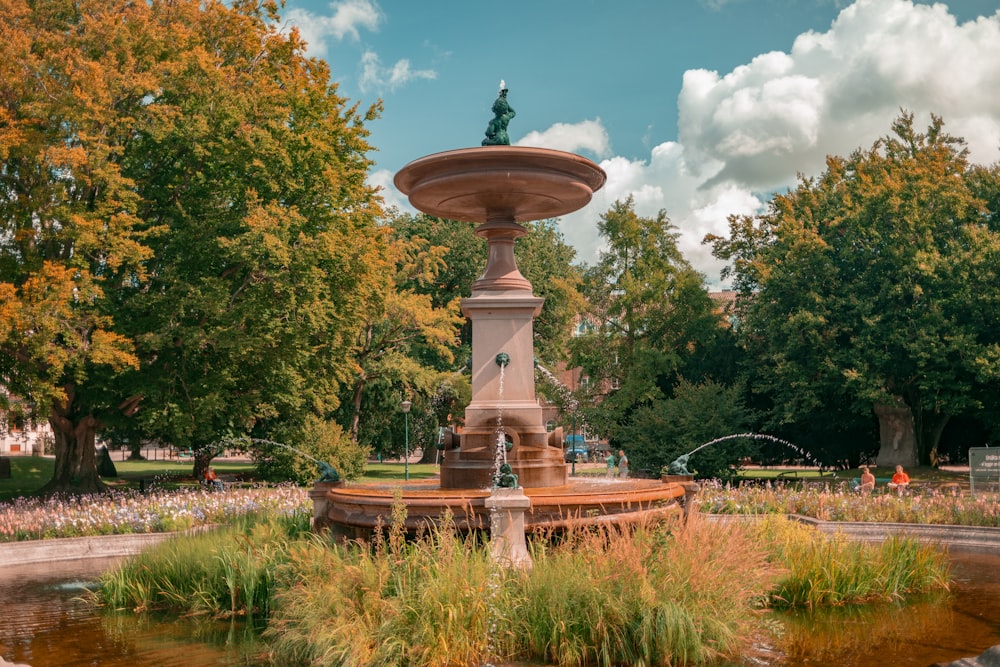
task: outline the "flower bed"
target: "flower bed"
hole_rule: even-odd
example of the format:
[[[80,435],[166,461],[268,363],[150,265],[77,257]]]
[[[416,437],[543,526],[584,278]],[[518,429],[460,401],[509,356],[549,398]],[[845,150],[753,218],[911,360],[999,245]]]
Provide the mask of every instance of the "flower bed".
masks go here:
[[[208,524],[221,523],[236,516],[258,512],[283,513],[312,512],[306,489],[288,485],[229,488],[223,491],[192,490],[139,492],[135,491],[113,491],[107,494],[87,496],[56,496],[45,498],[21,498],[0,504],[0,542],[4,542],[62,537],[177,531]]]
[[[826,521],[879,522],[1000,527],[1000,504],[996,495],[978,495],[974,497],[944,494],[900,497],[890,494],[865,496],[851,491],[833,487],[800,487],[792,483],[791,484],[742,485],[736,487],[708,484],[703,484],[697,499],[700,512],[721,514],[759,514],[780,513],[807,516]]]

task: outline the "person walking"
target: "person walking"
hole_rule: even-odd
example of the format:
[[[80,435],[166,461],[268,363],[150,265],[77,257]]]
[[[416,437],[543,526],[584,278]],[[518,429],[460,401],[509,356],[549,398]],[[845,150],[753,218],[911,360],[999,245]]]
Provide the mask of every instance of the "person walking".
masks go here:
[[[628,459],[623,450],[619,450],[618,455],[618,462],[619,478],[624,479],[628,477],[629,471],[629,463]]]

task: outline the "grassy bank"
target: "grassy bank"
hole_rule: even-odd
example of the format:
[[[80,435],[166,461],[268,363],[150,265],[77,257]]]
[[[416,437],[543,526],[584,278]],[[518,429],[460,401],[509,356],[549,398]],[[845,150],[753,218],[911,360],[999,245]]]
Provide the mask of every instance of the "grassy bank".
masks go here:
[[[266,635],[273,664],[462,665],[519,660],[557,664],[699,665],[738,656],[762,630],[762,608],[839,605],[878,600],[892,601],[947,585],[947,565],[942,553],[903,539],[877,546],[838,540],[777,517],[753,524],[669,521],[630,529],[576,530],[555,540],[537,536],[531,543],[534,567],[528,572],[495,568],[486,545],[443,528],[409,541],[391,527],[369,544],[331,544],[321,537],[303,534],[304,525],[291,518],[252,521],[207,534],[171,541],[107,574],[100,597],[107,606],[220,615],[253,614],[267,619]]]

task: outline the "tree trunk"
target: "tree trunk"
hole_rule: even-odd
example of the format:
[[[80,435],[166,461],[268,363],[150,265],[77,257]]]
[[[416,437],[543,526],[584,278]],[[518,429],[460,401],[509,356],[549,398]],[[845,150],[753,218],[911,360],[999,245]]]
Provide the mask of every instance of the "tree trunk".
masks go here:
[[[936,467],[937,467],[937,452],[941,436],[946,426],[950,419],[950,415],[935,414],[936,419],[927,433],[926,451],[927,449],[926,461],[921,462]]]
[[[141,452],[142,446],[142,441],[137,441],[129,445],[130,453],[128,459],[130,461],[137,461],[146,460]]]
[[[205,475],[216,452],[212,447],[207,446],[193,447],[194,458],[193,471],[193,475],[196,480],[200,482],[204,479]]]
[[[72,410],[72,398],[68,398],[66,405],[54,405],[49,417],[55,440],[55,465],[52,479],[40,491],[43,495],[62,492],[80,494],[97,493],[106,489],[98,473],[95,448],[97,430],[101,423],[91,415],[73,415]]]
[[[894,405],[878,404],[874,405],[874,411],[878,418],[880,435],[880,447],[876,462],[879,467],[893,467],[900,465],[907,467],[912,467],[918,465],[917,439],[913,416],[911,409],[902,399],[897,397]]]
[[[350,430],[351,441],[356,444],[358,442],[359,434],[360,415],[362,402],[363,391],[365,384],[365,378],[362,376],[357,379],[355,384],[352,403],[353,411]]]

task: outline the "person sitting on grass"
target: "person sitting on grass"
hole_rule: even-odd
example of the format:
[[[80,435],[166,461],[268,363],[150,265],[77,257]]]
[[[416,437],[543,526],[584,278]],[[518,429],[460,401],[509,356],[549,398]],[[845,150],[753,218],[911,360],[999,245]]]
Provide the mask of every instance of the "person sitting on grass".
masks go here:
[[[859,492],[864,495],[870,495],[874,489],[875,483],[875,477],[870,471],[868,466],[861,466],[862,474],[860,479]]]
[[[205,473],[205,485],[211,489],[222,491],[223,489],[223,482],[218,477],[216,473],[212,467],[208,467]]]
[[[906,491],[910,483],[910,478],[904,471],[902,465],[897,465],[895,469],[895,473],[888,484],[889,488],[896,491],[900,496]]]

